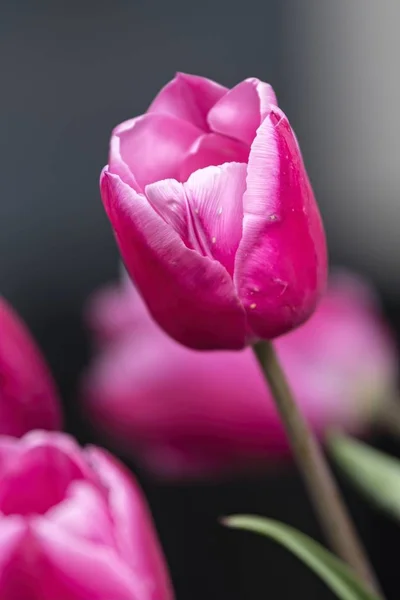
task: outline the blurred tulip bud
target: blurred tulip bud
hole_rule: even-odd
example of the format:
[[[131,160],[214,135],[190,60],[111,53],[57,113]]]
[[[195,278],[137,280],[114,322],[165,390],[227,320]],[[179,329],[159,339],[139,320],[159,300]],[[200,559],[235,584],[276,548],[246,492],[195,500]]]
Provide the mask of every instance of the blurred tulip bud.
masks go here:
[[[20,436],[32,429],[38,428],[52,430],[61,428],[61,409],[57,392],[51,375],[40,352],[23,323],[3,298],[0,297],[0,434]]]
[[[94,447],[80,449],[71,437],[63,434],[34,431],[19,440],[0,435],[1,486],[0,491],[0,593],[2,600],[24,600],[30,598],[45,600],[169,600],[173,597],[165,564],[146,504],[136,483],[120,464],[106,452]]]
[[[133,284],[102,290],[93,297],[87,312],[91,326],[103,345],[84,379],[83,394],[87,409],[94,423],[114,446],[131,456],[136,455],[154,472],[167,477],[189,477],[202,476],[243,466],[257,465],[290,454],[286,437],[256,360],[250,348],[239,352],[199,352],[185,348],[167,336],[145,312],[144,305]],[[397,374],[397,356],[393,340],[382,318],[373,294],[367,284],[354,276],[342,274],[333,278],[317,310],[306,324],[276,341],[276,348],[304,414],[317,434],[322,436],[328,428],[335,427],[354,432],[361,432],[366,428],[377,405],[393,395]]]
[[[312,314],[325,286],[327,270],[325,235],[321,219],[296,138],[284,113],[279,109],[271,86],[254,78],[247,79],[230,90],[210,80],[192,75],[179,74],[159,92],[146,114],[120,124],[111,135],[109,163],[101,175],[101,195],[127,269],[137,285],[153,317],[165,331],[179,342],[196,349],[239,349],[260,339],[268,339],[281,335],[302,323]]]

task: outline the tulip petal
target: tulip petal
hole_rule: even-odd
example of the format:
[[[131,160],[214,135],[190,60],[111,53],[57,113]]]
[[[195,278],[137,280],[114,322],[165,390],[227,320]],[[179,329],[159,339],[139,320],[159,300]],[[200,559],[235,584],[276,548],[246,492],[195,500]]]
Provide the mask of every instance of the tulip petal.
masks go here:
[[[32,543],[35,550],[36,565],[31,566],[33,572],[26,571],[26,576],[31,577],[35,584],[39,600],[53,600],[60,598],[67,600],[135,600],[139,598],[143,600],[153,600],[151,586],[139,580],[113,549],[71,536],[63,529],[43,518],[36,518],[32,526]],[[35,573],[40,573],[40,577],[35,577]]]
[[[192,231],[190,216],[190,209],[188,208],[183,185],[174,179],[165,179],[165,180],[150,184],[145,189],[146,198],[156,213],[177,233],[179,237],[188,248],[197,250],[206,257],[208,253],[198,248],[197,240]]]
[[[227,163],[219,167],[209,167],[197,171],[191,175],[189,179],[184,185],[185,192],[192,212],[194,225],[197,231],[197,235],[205,239],[212,257],[224,265],[228,272],[233,275],[235,256],[242,234],[243,208],[243,197],[246,187],[246,164],[236,163]]]
[[[21,452],[21,448],[18,442],[18,438],[13,437],[4,435],[0,435],[0,480],[3,478],[4,474],[12,463],[18,458]]]
[[[138,118],[127,121],[121,124],[115,128],[112,134],[110,142],[109,155],[109,167],[112,172],[120,176],[123,181],[132,187],[137,191],[140,192],[140,187],[136,179],[128,165],[124,160],[121,151],[121,137],[124,131],[130,132],[128,131],[135,126],[136,121],[142,117],[138,117]]]
[[[21,436],[31,429],[40,428],[52,430],[61,428],[61,411],[58,396],[54,382],[45,362],[24,324],[8,304],[0,296],[0,434]]]
[[[92,480],[93,476],[82,460],[80,450],[65,434],[54,434],[43,432],[32,432],[20,440],[4,437],[0,437],[0,460],[1,466],[0,509],[3,514],[16,514],[27,515],[35,513],[43,514],[54,505],[63,500],[66,490],[72,481],[85,478]]]
[[[243,196],[246,185],[246,165],[237,163],[227,163],[219,167],[209,167],[199,170],[192,174],[188,181],[182,185],[174,180],[165,180],[147,186],[145,192],[154,209],[162,216],[164,220],[174,228],[187,247],[197,251],[201,255],[214,259],[223,264],[229,273],[233,274],[235,254],[239,244],[242,232],[243,208]]]
[[[74,481],[67,489],[65,498],[46,513],[46,518],[67,532],[71,535],[75,535],[79,538],[84,538],[97,544],[104,544],[110,547],[115,547],[115,542],[113,530],[113,525],[109,513],[105,494],[102,493],[92,485],[84,481]]]
[[[104,484],[109,491],[109,504],[115,527],[120,552],[125,561],[130,565],[138,580],[148,583],[152,591],[151,600],[165,600],[174,598],[161,548],[152,523],[152,519],[141,492],[132,475],[126,471],[124,467],[109,454],[105,451],[95,447],[89,447],[85,451],[93,467],[101,477]]]
[[[157,328],[155,322],[148,317],[148,311],[138,291],[130,281],[123,286],[111,285],[98,292],[94,293],[90,298],[85,309],[84,319],[88,327],[94,335],[97,343],[102,345],[106,345],[128,333],[133,333],[137,334],[142,331]]]
[[[236,295],[232,280],[225,268],[216,261],[205,257],[187,247],[172,226],[154,210],[147,199],[122,182],[120,178],[104,170],[101,182],[101,187],[103,202],[114,229],[119,247],[127,269],[137,284],[154,318],[172,337],[189,346],[200,348],[215,348],[220,347],[241,348],[244,342],[245,315]]]
[[[22,517],[16,515],[8,518],[1,518],[0,523],[0,597],[3,598],[2,592],[3,574],[7,569],[10,562],[13,558],[13,556],[25,534],[26,529],[26,525]]]
[[[242,352],[194,352],[176,343],[160,330],[138,339],[134,336],[121,340],[98,358],[85,382],[85,396],[91,418],[116,448],[127,456],[136,455],[159,475],[174,477],[199,476],[237,467],[244,464],[287,452],[287,442],[258,365],[250,348]]]
[[[270,85],[255,78],[249,78],[234,87],[213,106],[208,115],[208,122],[212,131],[228,136],[232,137],[246,144],[251,145],[256,134],[257,129],[273,106],[277,106],[277,100],[274,91]]]
[[[185,121],[181,121],[168,115],[154,113],[144,115],[130,121],[129,127],[118,129],[116,134],[119,139],[119,145],[113,140],[111,147],[112,162],[109,167],[115,173],[120,174],[122,179],[132,185],[124,167],[127,166],[137,184],[133,186],[136,190],[138,185],[142,190],[149,183],[167,178],[178,178],[180,166],[186,154],[194,142],[202,133],[200,129]],[[118,162],[118,153],[121,158]]]
[[[71,481],[81,475],[74,465],[61,453],[54,449],[50,453],[42,448],[35,448],[22,456],[15,467],[3,476],[0,492],[0,509],[5,515],[12,514],[26,515],[35,513],[44,514],[49,508],[62,500]]]
[[[209,131],[206,117],[208,112],[211,108],[228,90],[223,86],[207,78],[181,73],[177,73],[176,77],[165,86],[161,90],[148,109],[147,113],[160,113],[169,115],[189,122],[205,131]]]
[[[202,136],[196,140],[183,161],[180,170],[180,181],[186,181],[191,174],[197,170],[211,165],[218,166],[228,162],[232,162],[247,163],[249,154],[249,147],[242,143],[227,137],[211,133]]]
[[[22,577],[20,551],[27,533],[27,525],[23,518],[16,516],[1,519],[0,528],[0,597],[4,600],[16,600],[28,598],[34,600],[42,600],[40,596],[37,596],[34,590],[21,581]]]
[[[327,267],[325,236],[319,212],[304,166],[297,141],[285,115],[278,108],[274,108],[261,125],[251,149],[249,160],[246,192],[244,198],[243,236],[236,256],[235,280],[239,295],[246,309],[250,326],[259,336],[266,339],[280,335],[304,321],[312,312],[325,286]]]

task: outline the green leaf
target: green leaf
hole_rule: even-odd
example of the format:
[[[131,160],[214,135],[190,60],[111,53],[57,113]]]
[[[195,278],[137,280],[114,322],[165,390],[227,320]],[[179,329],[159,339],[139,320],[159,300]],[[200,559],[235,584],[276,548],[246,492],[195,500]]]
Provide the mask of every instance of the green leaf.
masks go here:
[[[349,437],[340,435],[334,435],[329,438],[329,446],[334,458],[340,467],[354,483],[372,502],[395,518],[400,520],[400,461]]]
[[[350,568],[319,544],[304,534],[291,527],[280,522],[260,517],[244,515],[236,515],[224,518],[223,523],[232,528],[243,529],[264,535],[271,538],[288,549],[314,571],[341,600],[378,600],[377,596],[367,590]]]

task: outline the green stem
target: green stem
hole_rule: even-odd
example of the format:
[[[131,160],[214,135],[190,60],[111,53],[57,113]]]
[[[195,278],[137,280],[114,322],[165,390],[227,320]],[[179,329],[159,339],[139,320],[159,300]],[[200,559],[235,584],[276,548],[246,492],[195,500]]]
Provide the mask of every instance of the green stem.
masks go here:
[[[370,586],[371,590],[382,597],[375,575],[360,541],[333,476],[321,450],[312,432],[295,401],[272,344],[268,342],[260,342],[253,347],[271,391],[292,447],[293,453],[303,477],[321,525],[332,547],[339,557],[349,564],[358,575]]]

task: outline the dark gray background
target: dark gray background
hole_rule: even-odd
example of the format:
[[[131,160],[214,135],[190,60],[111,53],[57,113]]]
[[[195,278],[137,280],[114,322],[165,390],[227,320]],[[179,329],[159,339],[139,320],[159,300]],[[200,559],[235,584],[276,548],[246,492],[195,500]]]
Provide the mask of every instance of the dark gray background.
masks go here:
[[[290,13],[292,2],[257,0],[219,0],[196,2],[185,0],[111,0],[107,1],[1,0],[0,5],[0,161],[1,183],[0,218],[0,290],[24,316],[39,340],[54,371],[64,397],[70,431],[86,442],[91,436],[74,399],[77,379],[89,355],[80,317],[83,302],[93,289],[116,275],[118,258],[111,231],[102,209],[98,189],[99,172],[106,161],[109,132],[116,123],[144,111],[155,93],[178,70],[207,75],[229,86],[252,74],[273,84],[299,135],[311,176],[317,183],[324,215],[329,217],[317,160],[312,148],[312,139],[302,121],[298,93],[305,100],[308,84],[296,69],[296,57],[304,42]],[[206,485],[161,486],[143,475],[142,480],[150,500],[172,572],[178,599],[199,599],[329,598],[333,597],[305,568],[279,548],[254,536],[224,531],[217,523],[218,516],[232,512],[258,512],[290,522],[313,535],[319,534],[301,484],[291,468],[285,473],[268,474],[264,479],[247,483],[238,481]],[[394,582],[399,583],[397,563],[399,536],[385,519],[374,515],[357,498],[349,498],[388,590]],[[390,292],[385,294],[386,307],[394,322],[399,320]],[[333,238],[334,257],[341,256],[339,239]],[[327,218],[328,232],[336,231]]]

